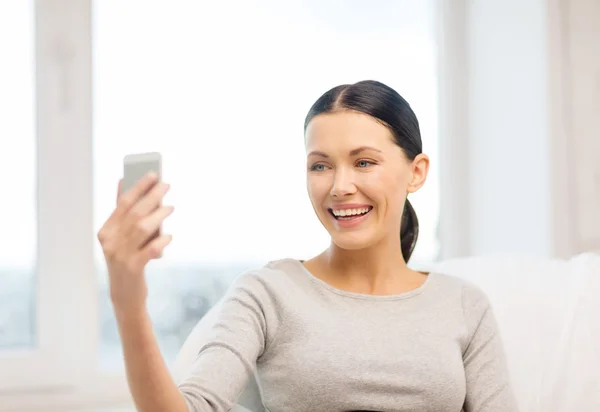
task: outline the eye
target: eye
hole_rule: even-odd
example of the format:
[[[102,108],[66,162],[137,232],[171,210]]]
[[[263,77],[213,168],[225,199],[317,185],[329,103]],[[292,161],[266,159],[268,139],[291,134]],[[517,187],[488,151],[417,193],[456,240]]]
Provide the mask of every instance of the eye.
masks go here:
[[[360,168],[365,168],[374,165],[375,163],[371,161],[367,160],[360,160],[357,162],[357,166]]]
[[[325,165],[320,163],[317,163],[312,166],[311,166],[310,170],[313,171],[319,172],[327,170]]]

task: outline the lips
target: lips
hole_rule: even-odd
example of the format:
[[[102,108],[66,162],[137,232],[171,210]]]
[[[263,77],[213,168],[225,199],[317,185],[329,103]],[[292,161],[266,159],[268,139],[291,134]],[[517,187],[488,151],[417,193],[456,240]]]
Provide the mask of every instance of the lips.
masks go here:
[[[374,207],[367,204],[339,204],[327,209],[328,211],[338,229],[352,229],[357,228],[363,224],[367,220],[368,220]]]
[[[329,209],[330,214],[337,220],[347,221],[359,218],[368,214],[374,207],[367,205],[356,205],[356,207],[332,208]]]

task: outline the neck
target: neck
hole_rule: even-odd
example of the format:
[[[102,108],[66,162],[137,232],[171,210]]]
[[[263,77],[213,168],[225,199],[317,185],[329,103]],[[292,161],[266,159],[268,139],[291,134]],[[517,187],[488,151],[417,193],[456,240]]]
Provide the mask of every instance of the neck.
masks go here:
[[[368,248],[357,250],[349,250],[343,249],[332,243],[330,247],[323,253],[321,257],[329,268],[333,277],[339,282],[345,284],[352,289],[360,289],[372,293],[385,290],[412,272],[408,267],[402,255],[399,236],[395,236],[383,240],[379,243]]]

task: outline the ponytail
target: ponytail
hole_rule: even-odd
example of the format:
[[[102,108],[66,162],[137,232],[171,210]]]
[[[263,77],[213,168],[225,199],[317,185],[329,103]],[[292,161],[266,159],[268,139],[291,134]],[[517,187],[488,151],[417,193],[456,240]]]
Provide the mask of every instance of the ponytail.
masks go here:
[[[415,211],[408,199],[406,199],[402,216],[400,232],[401,248],[403,257],[406,263],[408,262],[414,250],[418,238],[419,226],[417,216]]]

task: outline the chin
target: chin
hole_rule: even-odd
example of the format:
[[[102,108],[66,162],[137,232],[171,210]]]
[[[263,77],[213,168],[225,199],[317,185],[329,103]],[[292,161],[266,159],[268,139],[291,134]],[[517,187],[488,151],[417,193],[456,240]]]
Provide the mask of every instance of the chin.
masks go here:
[[[339,248],[345,250],[360,250],[365,249],[371,246],[375,243],[373,237],[368,235],[356,233],[330,233],[333,244]]]

